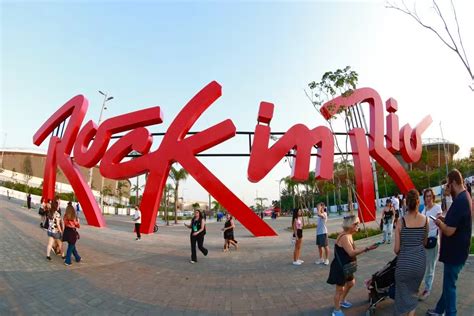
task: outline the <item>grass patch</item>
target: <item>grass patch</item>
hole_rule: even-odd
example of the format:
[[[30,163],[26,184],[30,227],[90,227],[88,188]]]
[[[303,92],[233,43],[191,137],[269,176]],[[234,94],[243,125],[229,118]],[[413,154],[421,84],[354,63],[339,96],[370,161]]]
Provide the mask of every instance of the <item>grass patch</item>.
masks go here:
[[[366,238],[368,233],[368,237],[369,237],[381,234],[382,232],[380,229],[376,228],[367,228],[367,230],[366,231],[362,230],[357,232],[353,234],[353,240],[358,240]],[[333,239],[337,239],[339,233],[333,233],[328,235],[328,237]]]
[[[471,243],[470,250],[470,254],[474,254],[474,237],[471,237]]]

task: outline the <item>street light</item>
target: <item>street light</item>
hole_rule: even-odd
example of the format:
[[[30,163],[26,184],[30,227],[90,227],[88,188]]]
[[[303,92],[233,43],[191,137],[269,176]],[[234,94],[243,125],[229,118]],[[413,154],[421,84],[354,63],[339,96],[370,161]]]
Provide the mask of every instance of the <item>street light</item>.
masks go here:
[[[99,125],[101,124],[103,115],[103,111],[107,109],[106,104],[106,102],[112,100],[113,98],[113,96],[107,97],[107,93],[105,93],[99,90],[98,92],[105,97],[104,98],[104,99],[100,113],[98,124]],[[93,172],[94,166],[90,168],[89,175],[89,186],[92,188]],[[102,176],[101,183],[101,190],[100,194],[101,198],[101,203],[102,211],[103,213],[103,199],[102,192],[104,183],[104,179]]]
[[[279,198],[280,212],[282,211],[282,207],[281,196],[281,181],[283,180],[279,179],[281,180],[274,180],[277,181],[279,184]]]

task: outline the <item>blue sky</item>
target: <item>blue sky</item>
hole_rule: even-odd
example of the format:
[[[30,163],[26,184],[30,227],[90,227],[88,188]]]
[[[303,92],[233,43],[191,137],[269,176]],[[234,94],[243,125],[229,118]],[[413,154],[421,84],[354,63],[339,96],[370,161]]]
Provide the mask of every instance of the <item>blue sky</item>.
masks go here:
[[[439,123],[442,119],[445,137],[461,145],[461,154],[465,155],[474,142],[458,127],[471,124],[471,119],[458,114],[467,111],[472,115],[473,93],[467,89],[468,79],[459,61],[430,34],[399,13],[384,8],[384,2],[218,2],[187,2],[169,3],[156,1],[102,2],[3,2],[1,15],[1,146],[6,132],[6,147],[33,147],[32,136],[39,126],[62,104],[76,94],[85,94],[90,103],[87,119],[98,119],[102,97],[96,90],[106,91],[114,97],[105,113],[105,118],[156,105],[162,106],[165,122],[149,129],[154,132],[163,131],[185,103],[207,83],[216,79],[223,87],[223,95],[198,121],[193,130],[203,129],[231,117],[238,130],[253,131],[260,101],[274,102],[276,106],[272,127],[276,131],[285,131],[295,123],[304,123],[311,127],[325,124],[307,100],[303,90],[310,81],[319,79],[325,71],[351,65],[360,75],[360,86],[370,86],[379,91],[383,100],[393,96],[398,100],[401,123],[417,124],[425,114],[432,114],[434,123],[425,135],[440,138]],[[278,184],[275,180],[287,175],[290,171],[283,162],[260,183],[252,185],[246,178],[247,158],[206,159],[201,159],[240,197],[250,205],[256,194],[272,199],[278,197]],[[473,22],[467,20],[473,6],[465,1],[460,1],[458,13],[464,29],[465,47],[472,48]],[[207,200],[207,194],[194,181],[190,180],[183,187],[184,198]],[[213,150],[223,152],[246,151],[246,139],[235,138]],[[453,103],[461,110],[455,111],[449,105]],[[160,143],[156,138],[154,148]]]

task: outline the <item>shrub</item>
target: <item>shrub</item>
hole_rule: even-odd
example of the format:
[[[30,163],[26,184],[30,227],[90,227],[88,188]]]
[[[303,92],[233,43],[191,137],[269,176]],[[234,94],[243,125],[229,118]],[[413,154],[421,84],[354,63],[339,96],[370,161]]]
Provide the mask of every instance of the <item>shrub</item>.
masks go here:
[[[368,236],[369,237],[381,234],[382,232],[380,229],[376,228],[367,228],[367,231],[361,230],[353,234],[353,240],[358,240],[366,238]],[[337,239],[339,233],[330,233],[328,237],[333,239]]]
[[[470,254],[474,254],[474,237],[471,237],[471,241]]]

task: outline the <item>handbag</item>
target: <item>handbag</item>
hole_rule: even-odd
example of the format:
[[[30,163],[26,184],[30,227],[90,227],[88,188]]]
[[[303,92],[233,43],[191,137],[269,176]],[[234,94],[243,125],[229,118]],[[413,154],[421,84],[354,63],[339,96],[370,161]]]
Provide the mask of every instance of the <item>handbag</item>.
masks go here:
[[[427,242],[425,246],[425,249],[431,249],[435,248],[438,242],[437,239],[438,235],[438,231],[437,230],[436,237],[427,237]],[[427,219],[425,227],[425,231],[426,237],[428,234],[429,227],[428,223],[428,219]],[[426,212],[425,210],[425,214],[426,216]]]
[[[344,276],[346,279],[353,275],[357,270],[357,261],[352,261],[348,263],[343,265],[337,253],[337,251],[335,251],[335,257],[342,269],[344,274]]]

